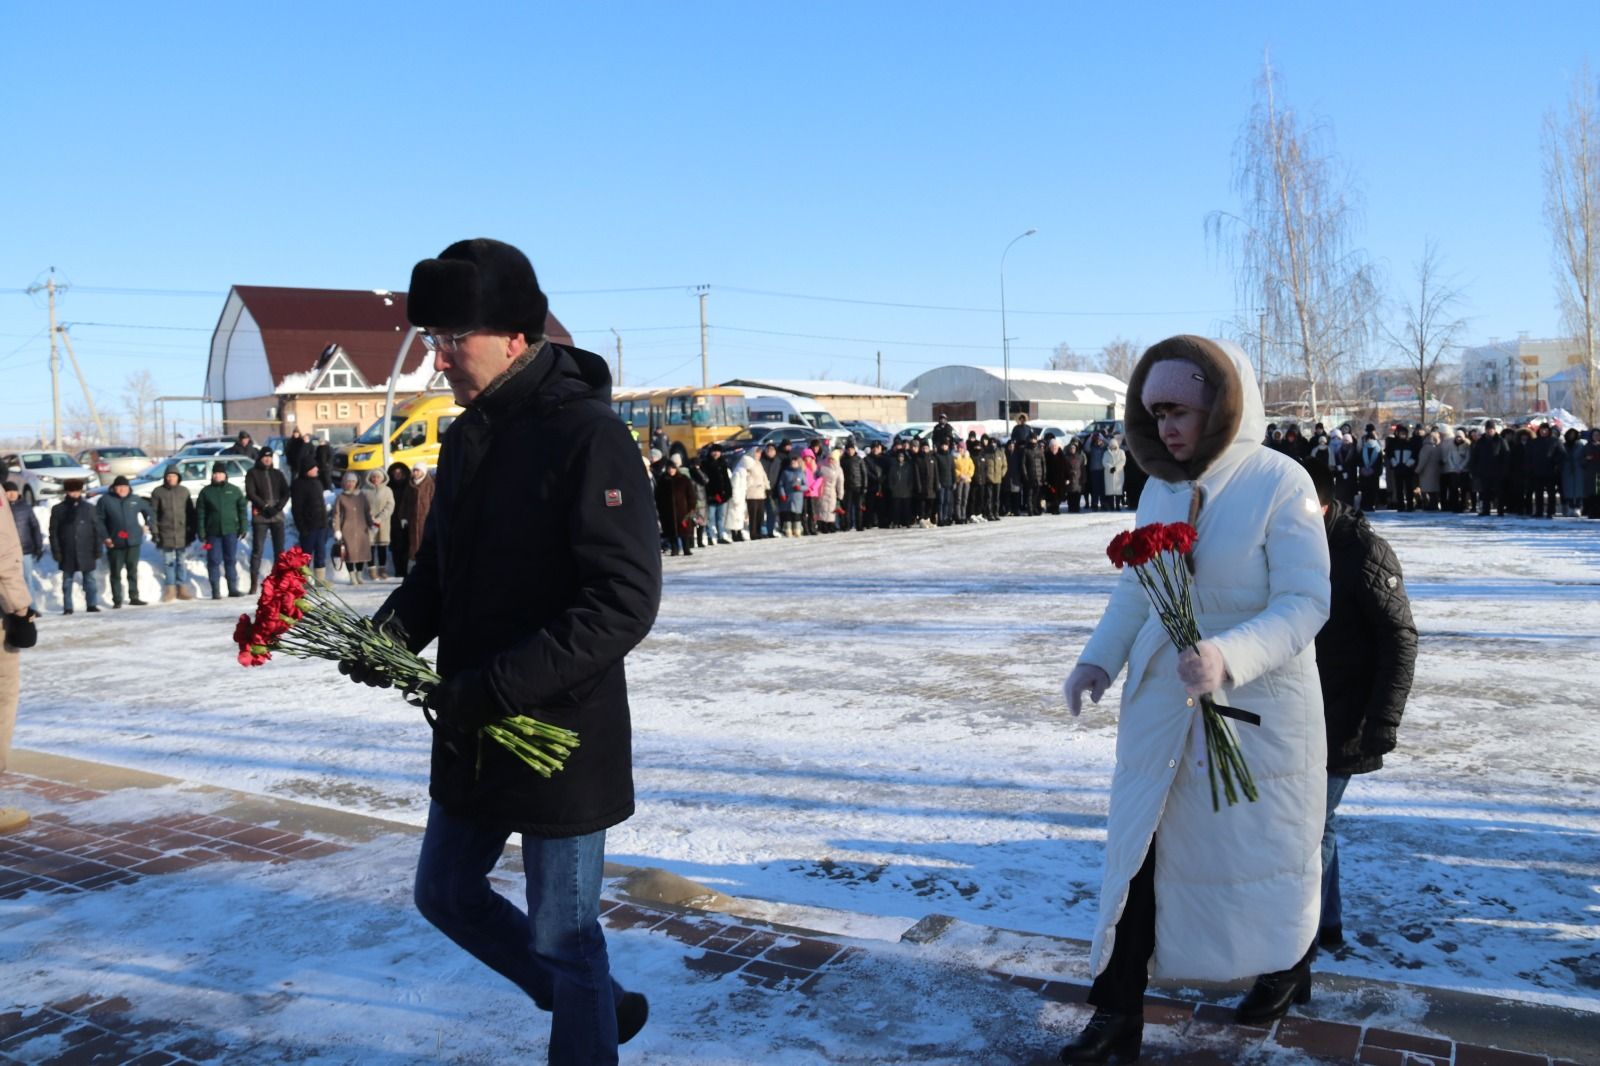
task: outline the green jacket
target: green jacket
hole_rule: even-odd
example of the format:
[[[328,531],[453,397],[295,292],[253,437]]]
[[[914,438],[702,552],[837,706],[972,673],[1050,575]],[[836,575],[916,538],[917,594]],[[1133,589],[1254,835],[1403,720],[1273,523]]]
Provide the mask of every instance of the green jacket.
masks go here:
[[[236,486],[229,482],[206,484],[199,492],[196,507],[196,525],[201,538],[224,535],[242,536],[248,527],[248,507],[244,493]]]

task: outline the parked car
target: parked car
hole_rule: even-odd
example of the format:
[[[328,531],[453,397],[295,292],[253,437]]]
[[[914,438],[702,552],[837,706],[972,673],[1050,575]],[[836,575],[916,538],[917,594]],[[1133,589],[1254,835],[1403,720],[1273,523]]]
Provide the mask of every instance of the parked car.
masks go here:
[[[26,451],[7,455],[0,459],[6,471],[6,479],[17,484],[22,500],[30,505],[64,495],[63,483],[70,479],[82,479],[86,488],[97,481],[94,472],[78,463],[73,457],[64,452],[52,451]]]
[[[108,485],[118,476],[133,477],[147,469],[153,459],[142,448],[134,446],[106,446],[80,451],[76,457],[78,464],[94,471],[100,485]]]
[[[228,480],[243,490],[245,476],[255,463],[247,457],[238,455],[181,455],[159,461],[149,466],[136,477],[130,479],[130,487],[133,493],[148,498],[161,485],[167,468],[175,468],[179,471],[180,484],[188,488],[192,496],[197,496],[200,489],[210,482],[213,463],[221,462],[228,467]],[[98,495],[108,490],[100,489],[93,494]]]
[[[753,448],[759,452],[768,443],[778,445],[787,439],[796,450],[804,444],[821,437],[841,448],[853,438],[848,430],[819,429],[785,422],[756,422],[723,441],[715,442],[721,445],[725,460],[734,461]],[[698,453],[703,461],[709,454],[709,443]]]
[[[877,423],[863,420],[844,420],[841,424],[850,431],[858,449],[865,451],[873,442],[888,447],[892,444],[893,436],[889,429]]]
[[[1123,420],[1102,419],[1092,422],[1079,431],[1074,438],[1079,444],[1082,450],[1094,433],[1099,433],[1104,436],[1125,439],[1125,429]]]
[[[215,455],[236,444],[236,438],[220,436],[203,436],[190,439],[173,456],[200,455]]]

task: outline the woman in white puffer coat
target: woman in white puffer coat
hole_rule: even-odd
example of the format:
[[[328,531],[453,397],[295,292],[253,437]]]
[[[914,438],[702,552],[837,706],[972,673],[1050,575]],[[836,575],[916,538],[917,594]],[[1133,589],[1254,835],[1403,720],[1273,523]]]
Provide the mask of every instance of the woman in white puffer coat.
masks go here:
[[[1151,475],[1138,503],[1137,524],[1188,522],[1197,529],[1192,593],[1202,639],[1196,650],[1176,651],[1133,573],[1124,571],[1103,617],[1065,685],[1069,706],[1076,715],[1086,692],[1097,702],[1125,665],[1103,884],[1091,959],[1093,1020],[1060,1057],[1069,1064],[1133,1060],[1142,1034],[1142,999],[1148,975],[1223,982],[1264,974],[1238,1009],[1241,1022],[1277,1017],[1309,994],[1310,966],[1320,908],[1320,840],[1326,807],[1325,734],[1314,641],[1330,610],[1329,557],[1321,512],[1310,477],[1292,459],[1262,445],[1265,417],[1247,356],[1230,342],[1178,335],[1146,350],[1130,380],[1125,439],[1134,460]],[[1260,725],[1230,722],[1258,789],[1260,799],[1213,811],[1198,695],[1260,715]]]

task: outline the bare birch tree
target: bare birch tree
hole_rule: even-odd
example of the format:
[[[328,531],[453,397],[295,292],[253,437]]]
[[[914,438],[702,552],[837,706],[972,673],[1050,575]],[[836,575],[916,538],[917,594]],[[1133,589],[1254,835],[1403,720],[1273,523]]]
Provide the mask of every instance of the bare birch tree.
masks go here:
[[[1593,426],[1600,415],[1600,394],[1597,383],[1597,320],[1600,316],[1600,105],[1597,101],[1596,82],[1585,63],[1574,80],[1564,116],[1552,111],[1545,116],[1543,138],[1546,218],[1551,228],[1559,298],[1566,330],[1579,346],[1584,370],[1577,391],[1584,419]]]
[[[143,449],[161,441],[161,428],[154,424],[155,411],[155,401],[159,393],[152,376],[146,368],[129,375],[125,381],[123,400],[124,407],[133,427],[133,444]]]
[[[1311,420],[1320,420],[1318,387],[1339,374],[1343,363],[1362,352],[1370,339],[1378,293],[1375,271],[1364,250],[1353,246],[1360,215],[1354,186],[1324,143],[1332,139],[1322,126],[1304,126],[1295,112],[1280,101],[1279,81],[1268,60],[1264,62],[1255,103],[1234,151],[1234,186],[1242,201],[1239,213],[1213,212],[1207,219],[1208,236],[1224,245],[1236,270],[1236,293],[1242,307],[1266,316],[1267,333],[1307,385]],[[1255,323],[1241,315],[1241,332],[1255,332]]]
[[[1415,264],[1415,287],[1410,294],[1400,297],[1405,321],[1398,329],[1383,327],[1383,333],[1390,347],[1404,359],[1404,364],[1417,388],[1420,425],[1428,422],[1427,401],[1440,375],[1440,362],[1446,352],[1456,348],[1468,321],[1456,313],[1463,301],[1462,292],[1444,272],[1436,242],[1430,239],[1425,244],[1423,257]]]
[[[1064,342],[1057,344],[1046,364],[1046,369],[1062,371],[1086,371],[1090,369],[1090,361],[1086,356],[1073,350],[1069,344]]]
[[[1102,348],[1097,361],[1099,371],[1125,382],[1129,380],[1143,350],[1139,343],[1119,336],[1110,341]]]

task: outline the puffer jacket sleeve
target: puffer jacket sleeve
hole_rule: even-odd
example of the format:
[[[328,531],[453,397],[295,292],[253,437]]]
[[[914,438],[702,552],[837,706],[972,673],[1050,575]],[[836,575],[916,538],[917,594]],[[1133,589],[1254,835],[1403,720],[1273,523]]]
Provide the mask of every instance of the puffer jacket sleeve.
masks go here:
[[[1114,680],[1126,664],[1134,642],[1150,613],[1150,603],[1132,568],[1124,568],[1117,582],[1105,612],[1078,660],[1079,665],[1094,665],[1104,670],[1109,678]]]
[[[1221,652],[1233,686],[1243,686],[1283,665],[1314,642],[1330,611],[1329,555],[1323,519],[1308,476],[1303,470],[1294,472],[1299,476],[1282,478],[1266,520],[1266,555],[1269,598],[1265,609],[1248,620],[1208,639]]]
[[[1358,596],[1363,624],[1376,634],[1376,659],[1372,690],[1367,703],[1363,729],[1369,735],[1375,730],[1394,731],[1399,725],[1413,682],[1418,646],[1418,634],[1410,609],[1399,561],[1389,544],[1369,529],[1364,535],[1364,559]]]
[[[20,537],[9,506],[5,513],[0,515],[0,613],[11,614],[22,610],[30,605],[31,597],[24,578],[22,566],[23,554]]]

